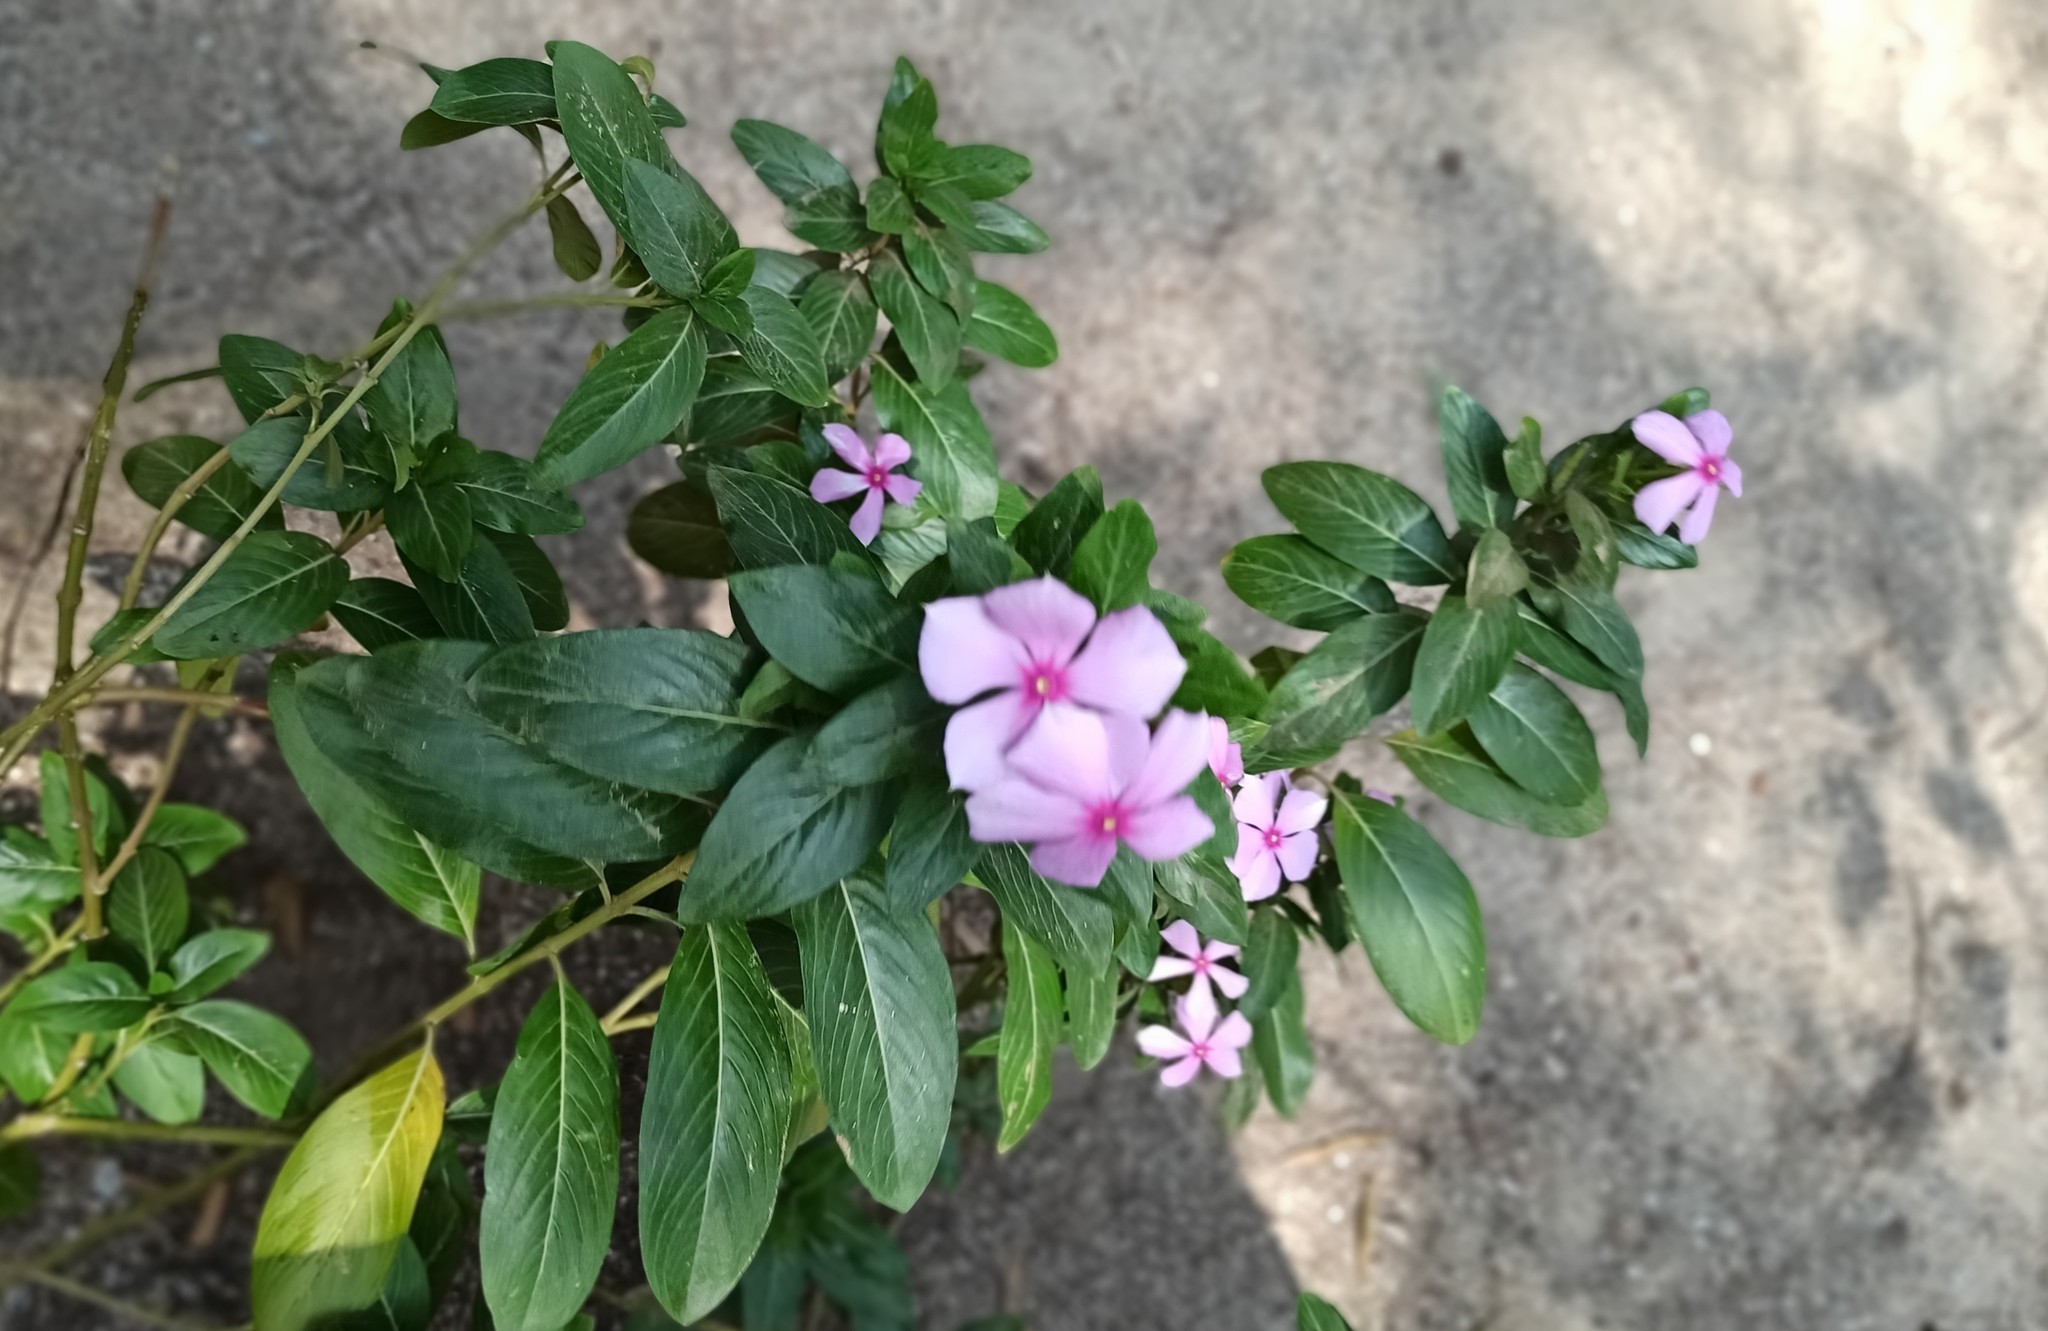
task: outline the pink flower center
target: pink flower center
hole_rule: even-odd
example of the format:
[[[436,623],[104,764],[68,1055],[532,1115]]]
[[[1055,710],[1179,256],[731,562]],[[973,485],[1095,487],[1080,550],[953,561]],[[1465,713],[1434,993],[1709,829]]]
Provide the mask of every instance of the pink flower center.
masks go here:
[[[872,489],[884,489],[890,477],[888,470],[878,464],[870,466],[866,471],[864,478],[868,487]]]
[[[1021,685],[1027,704],[1045,704],[1066,700],[1069,690],[1066,669],[1049,662],[1033,662],[1024,669]]]
[[[1723,468],[1722,460],[1718,457],[1713,455],[1707,455],[1698,463],[1696,469],[1701,478],[1710,483],[1718,483],[1721,479]]]
[[[1125,815],[1119,803],[1113,800],[1093,806],[1087,813],[1086,831],[1103,838],[1115,840]]]
[[[1198,1060],[1206,1062],[1212,1054],[1212,1047],[1209,1043],[1202,1041],[1195,1041],[1191,1046],[1190,1055]]]
[[[1262,835],[1263,844],[1269,849],[1276,850],[1281,847],[1283,840],[1283,834],[1277,826],[1266,828]]]
[[[1210,970],[1212,963],[1211,959],[1205,955],[1201,955],[1194,958],[1192,962],[1194,973],[1198,975],[1206,975]]]

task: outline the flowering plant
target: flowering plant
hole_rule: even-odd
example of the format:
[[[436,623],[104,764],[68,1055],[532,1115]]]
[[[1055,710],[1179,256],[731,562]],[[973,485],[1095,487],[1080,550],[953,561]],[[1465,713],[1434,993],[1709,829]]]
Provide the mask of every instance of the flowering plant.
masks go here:
[[[1212,1072],[1239,1122],[1263,1098],[1294,1113],[1313,1074],[1298,961],[1301,943],[1362,948],[1390,999],[1425,1033],[1455,1045],[1475,1034],[1485,997],[1486,945],[1472,885],[1402,801],[1321,766],[1371,732],[1441,801],[1547,837],[1590,834],[1607,815],[1591,728],[1552,676],[1616,696],[1639,749],[1649,743],[1639,641],[1612,592],[1620,567],[1690,568],[1721,487],[1740,493],[1726,423],[1697,388],[1545,458],[1534,420],[1512,438],[1464,392],[1443,393],[1440,434],[1455,529],[1402,483],[1344,461],[1286,463],[1265,473],[1266,494],[1293,529],[1236,545],[1222,573],[1246,605],[1322,640],[1238,659],[1193,602],[1152,585],[1153,520],[1082,467],[1037,496],[1004,479],[967,383],[984,356],[1043,367],[1057,342],[1023,297],[976,275],[974,255],[1043,250],[1045,233],[1004,201],[1031,173],[1014,151],[940,141],[933,85],[899,61],[882,109],[870,184],[795,130],[743,120],[732,137],[810,251],[748,248],[663,138],[683,121],[646,62],[557,41],[547,56],[435,70],[433,104],[404,127],[406,149],[510,126],[542,151],[541,185],[415,306],[401,300],[370,342],[332,362],[257,337],[223,337],[217,372],[247,427],[226,444],[179,435],[130,450],[122,472],[160,514],[120,609],[72,665],[79,574],[134,320],[89,447],[52,691],[4,736],[7,768],[50,726],[40,835],[10,827],[0,860],[0,921],[28,958],[0,995],[0,1075],[25,1108],[0,1131],[0,1200],[33,1194],[32,1138],[71,1131],[289,1149],[257,1228],[251,1296],[258,1331],[298,1331],[377,1309],[378,1324],[423,1328],[472,1250],[490,1325],[527,1331],[575,1326],[611,1247],[621,1140],[616,1033],[652,1027],[639,1146],[639,1242],[651,1301],[676,1321],[790,1327],[807,1296],[876,1329],[911,1324],[900,1254],[867,1203],[907,1210],[982,1118],[1008,1151],[1048,1104],[1056,1048],[1093,1067],[1128,1023],[1170,1087]],[[562,889],[564,901],[338,1082],[315,1084],[306,1043],[276,1016],[210,994],[263,956],[263,936],[194,917],[185,886],[242,838],[207,810],[133,797],[78,745],[78,709],[135,697],[183,704],[184,721],[228,705],[237,658],[270,653],[267,706],[280,752],[336,844],[401,910],[471,946],[484,874]],[[597,353],[527,460],[466,441],[440,321],[474,259],[528,216],[545,213],[563,273],[589,282],[603,254],[570,191],[580,183],[618,235],[608,291],[532,302],[620,306],[626,335]],[[569,632],[562,584],[536,538],[583,523],[569,489],[662,444],[681,474],[633,512],[627,539],[657,569],[728,588],[733,632],[651,628]],[[500,1082],[446,1093],[433,1037],[454,1012],[543,961],[555,971]],[[602,927],[668,928],[675,956],[600,1017],[560,969],[561,952]],[[220,542],[159,605],[140,605],[141,571],[172,520]],[[351,577],[346,551],[388,537],[409,578]],[[260,1123],[198,1124],[209,1071]],[[361,651],[274,651],[325,614]],[[281,520],[284,506],[330,515],[331,540]],[[1304,1297],[1303,1326],[1341,1326],[1328,1306]],[[481,1206],[461,1161],[482,1151]],[[1406,700],[1408,728],[1372,729]]]

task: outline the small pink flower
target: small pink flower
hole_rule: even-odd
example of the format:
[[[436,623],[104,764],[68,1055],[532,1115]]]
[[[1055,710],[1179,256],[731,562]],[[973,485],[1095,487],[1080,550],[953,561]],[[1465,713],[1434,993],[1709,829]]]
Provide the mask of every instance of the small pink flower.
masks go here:
[[[871,544],[880,530],[885,497],[899,504],[910,505],[922,490],[922,483],[909,477],[892,474],[893,469],[908,463],[913,453],[907,442],[897,434],[883,433],[872,452],[858,434],[845,424],[826,424],[821,431],[839,458],[855,470],[854,474],[831,468],[822,468],[811,478],[810,493],[819,503],[833,503],[866,492],[866,496],[851,520],[851,529],[863,545]]]
[[[1367,797],[1389,805],[1395,805],[1396,801],[1391,794],[1378,788],[1365,788],[1364,793]]]
[[[1183,999],[1175,1008],[1184,1034],[1162,1025],[1146,1025],[1137,1034],[1140,1051],[1155,1058],[1169,1061],[1161,1072],[1161,1082],[1170,1087],[1181,1087],[1192,1081],[1204,1064],[1220,1077],[1234,1079],[1242,1074],[1240,1050],[1252,1041],[1252,1025],[1239,1013],[1233,1012],[1219,1022],[1213,1001],[1206,1005]]]
[[[1684,508],[1691,506],[1679,531],[1680,540],[1694,545],[1707,535],[1722,486],[1739,498],[1742,493],[1741,469],[1726,456],[1732,437],[1731,427],[1721,412],[1705,409],[1681,420],[1663,411],[1644,412],[1631,422],[1636,439],[1671,464],[1688,468],[1684,472],[1646,485],[1634,498],[1634,513],[1651,531],[1662,533]]]
[[[1081,887],[1098,886],[1121,840],[1145,861],[1175,860],[1213,835],[1215,829],[1191,797],[1181,793],[1205,766],[1208,740],[1204,714],[1170,711],[1153,734],[1135,717],[1093,713],[1074,708],[1048,708],[1010,753],[1008,774],[968,797],[970,836],[981,842],[1032,842],[1031,866],[1049,879]]]
[[[1210,721],[1210,745],[1208,762],[1211,771],[1226,789],[1237,784],[1245,776],[1240,745],[1231,741],[1228,724],[1220,717],[1212,717]]]
[[[1214,996],[1207,993],[1211,982],[1227,997],[1234,1000],[1242,997],[1249,987],[1249,980],[1239,972],[1221,965],[1222,961],[1239,956],[1239,947],[1214,940],[1204,945],[1193,925],[1178,919],[1161,931],[1161,939],[1181,956],[1159,956],[1147,978],[1152,983],[1189,975],[1194,977],[1189,993],[1200,990],[1212,1005]]]
[[[1238,878],[1246,901],[1259,901],[1279,892],[1283,880],[1300,881],[1313,869],[1319,848],[1315,831],[1327,808],[1327,798],[1306,790],[1288,790],[1286,780],[1279,772],[1248,778],[1233,801],[1233,812],[1238,822],[1239,848],[1228,864]]]
[[[1091,602],[1056,579],[1047,577],[996,589],[982,597],[945,598],[927,605],[919,647],[920,670],[928,692],[941,703],[964,704],[991,692],[991,696],[954,714],[945,731],[944,749],[952,787],[972,792],[1004,776],[1004,756],[1043,714],[1087,708],[1144,721],[1164,707],[1179,685],[1187,667],[1163,625],[1150,610],[1138,605],[1097,618]]]

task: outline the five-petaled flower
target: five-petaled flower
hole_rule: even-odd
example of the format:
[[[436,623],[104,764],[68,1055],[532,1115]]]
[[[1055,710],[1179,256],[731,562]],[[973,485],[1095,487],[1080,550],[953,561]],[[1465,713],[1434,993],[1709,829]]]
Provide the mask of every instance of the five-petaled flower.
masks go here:
[[[1138,1045],[1143,1053],[1168,1062],[1161,1072],[1161,1082],[1172,1088],[1191,1082],[1204,1065],[1226,1080],[1242,1075],[1240,1050],[1252,1040],[1252,1026],[1240,1013],[1232,1012],[1219,1022],[1213,1001],[1206,1004],[1195,1001],[1192,994],[1176,1003],[1176,1014],[1182,1029],[1179,1033],[1163,1025],[1146,1025],[1138,1033]]]
[[[1631,422],[1636,439],[1664,459],[1687,470],[1644,486],[1634,498],[1634,513],[1651,531],[1662,533],[1681,512],[1691,506],[1679,530],[1679,539],[1693,545],[1707,536],[1720,490],[1724,486],[1739,499],[1743,490],[1740,467],[1726,456],[1732,437],[1731,425],[1719,411],[1704,410],[1680,419],[1660,410],[1643,413]]]
[[[1244,767],[1240,745],[1231,740],[1228,723],[1222,717],[1211,717],[1210,724],[1209,768],[1226,789],[1235,785],[1244,778]]]
[[[1298,882],[1311,872],[1319,852],[1315,830],[1327,809],[1327,798],[1309,791],[1288,789],[1286,779],[1278,772],[1247,778],[1232,803],[1238,826],[1238,850],[1228,864],[1238,878],[1246,901],[1259,901],[1279,892],[1283,879]]]
[[[836,423],[823,426],[823,435],[841,460],[854,469],[853,473],[823,467],[811,478],[810,493],[819,503],[832,503],[866,493],[850,524],[854,534],[864,545],[872,543],[880,529],[885,498],[907,506],[915,501],[923,484],[910,477],[892,474],[893,469],[908,463],[913,453],[907,442],[896,433],[883,434],[872,451],[852,428]]]
[[[941,703],[962,704],[992,694],[954,714],[945,731],[944,750],[951,785],[975,792],[1005,776],[1005,755],[1042,716],[1088,709],[1143,721],[1162,709],[1179,685],[1187,667],[1164,627],[1150,610],[1138,605],[1097,618],[1092,602],[1056,579],[1047,577],[998,588],[983,596],[940,599],[927,606],[919,646],[920,671],[928,692]]]
[[[966,805],[971,837],[980,842],[1035,842],[1029,862],[1044,877],[1075,886],[1094,887],[1100,883],[1121,841],[1146,861],[1174,860],[1214,834],[1211,821],[1184,790],[1207,763],[1207,716],[1196,713],[1169,711],[1154,734],[1134,716],[1090,712],[1070,707],[1047,707],[1008,755],[1007,771],[995,782],[971,794]]]
[[[1237,970],[1225,967],[1220,963],[1239,955],[1239,947],[1218,941],[1203,944],[1194,926],[1185,920],[1176,920],[1161,931],[1162,941],[1180,955],[1158,957],[1147,979],[1152,983],[1192,975],[1190,994],[1199,989],[1210,1002],[1214,1001],[1207,991],[1211,982],[1226,997],[1234,1000],[1242,997],[1249,987],[1249,980]]]

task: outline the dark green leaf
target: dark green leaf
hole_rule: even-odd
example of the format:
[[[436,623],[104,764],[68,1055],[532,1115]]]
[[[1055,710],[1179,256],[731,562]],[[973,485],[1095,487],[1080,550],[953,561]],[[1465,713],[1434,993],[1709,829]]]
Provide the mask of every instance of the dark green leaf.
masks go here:
[[[1240,968],[1250,983],[1243,997],[1238,1000],[1237,1009],[1249,1021],[1257,1022],[1281,1002],[1289,985],[1298,982],[1299,935],[1283,911],[1268,906],[1252,912],[1248,941],[1241,957]]]
[[[496,545],[484,540],[473,544],[457,581],[444,581],[422,566],[402,560],[417,592],[444,633],[450,638],[507,644],[525,641],[533,637],[535,626],[531,609],[514,570]]]
[[[914,186],[915,197],[921,208],[951,229],[958,229],[963,236],[974,231],[978,225],[973,203],[961,190],[949,185],[918,184]]]
[[[299,372],[305,358],[301,354],[271,339],[231,334],[221,337],[217,351],[225,387],[246,422],[253,423],[267,411],[300,392]]]
[[[1187,663],[1187,671],[1169,706],[1227,717],[1247,717],[1259,714],[1267,704],[1266,690],[1229,647],[1203,629],[1167,622],[1169,631]]]
[[[802,134],[767,121],[742,119],[733,126],[731,139],[765,186],[785,204],[800,205],[827,191],[854,187],[854,179],[833,154]]]
[[[1031,576],[1031,567],[997,534],[994,519],[985,517],[967,521],[953,519],[947,523],[947,557],[952,593],[964,595],[981,595],[995,588]]]
[[[1270,499],[1309,541],[1357,568],[1387,580],[1419,585],[1452,581],[1459,573],[1441,526],[1425,502],[1405,486],[1385,476],[1344,462],[1301,462],[1268,468],[1262,479]]]
[[[144,845],[114,879],[105,904],[107,926],[115,936],[134,946],[151,972],[162,968],[184,937],[190,914],[185,872],[175,856],[161,849]]]
[[[952,229],[970,250],[979,252],[1024,254],[1041,252],[1049,246],[1049,239],[1044,231],[1022,214],[1005,204],[994,201],[973,201],[968,210],[969,222],[952,221]]]
[[[1553,586],[1559,600],[1559,618],[1566,633],[1594,655],[1603,665],[1625,680],[1640,681],[1644,667],[1641,643],[1632,624],[1609,590],[1596,578],[1566,577]]]
[[[798,406],[773,388],[737,355],[714,357],[707,363],[704,382],[679,434],[693,444],[746,443],[767,437],[787,440],[797,433]],[[693,468],[685,462],[685,474],[690,474]],[[749,455],[752,464],[760,460]]]
[[[924,291],[894,252],[886,251],[870,261],[868,278],[875,300],[895,330],[921,384],[940,388],[955,376],[962,334],[958,317],[942,302]]]
[[[1505,532],[1489,527],[1477,542],[1468,564],[1466,599],[1476,609],[1488,608],[1516,596],[1528,585],[1529,575],[1527,567]]]
[[[1297,972],[1288,974],[1273,1005],[1253,1022],[1252,1051],[1257,1060],[1263,1081],[1277,1111],[1291,1119],[1301,1105],[1313,1076],[1313,1049],[1305,1027],[1305,995]]]
[[[964,344],[1024,367],[1041,368],[1055,362],[1059,351],[1054,333],[1021,297],[995,283],[979,279],[975,284],[972,316],[963,333]]]
[[[958,884],[974,866],[982,850],[969,833],[964,794],[949,790],[943,777],[934,773],[908,783],[890,832],[886,874],[890,897],[899,913],[923,909]]]
[[[153,507],[163,507],[176,487],[221,450],[213,441],[194,435],[172,435],[148,441],[128,450],[121,459],[122,473],[135,494]],[[229,459],[205,479],[178,510],[177,519],[194,530],[217,541],[225,541],[248,515],[256,510],[263,493],[236,463]],[[257,530],[280,529],[284,526],[282,510],[273,506],[256,522]]]
[[[536,453],[534,479],[542,486],[559,489],[600,474],[627,461],[671,433],[687,414],[703,377],[706,348],[698,318],[686,306],[659,311],[602,358],[582,379],[551,423]]]
[[[1021,1141],[1049,1102],[1052,1088],[1052,1061],[1061,1033],[1062,1001],[1059,978],[1053,957],[1022,928],[1005,927],[1002,936],[1008,979],[998,1054],[998,1094],[1003,1117],[997,1149],[1007,1152]]]
[[[1641,524],[1633,521],[1620,521],[1613,524],[1618,556],[1623,561],[1637,567],[1652,569],[1688,569],[1697,567],[1698,556],[1695,548],[1666,533],[1653,533]]]
[[[972,200],[994,199],[1013,192],[1030,178],[1032,168],[1028,158],[1009,149],[991,145],[973,144],[940,148],[921,163],[918,174],[922,186],[951,186]]]
[[[640,1142],[640,1234],[648,1283],[669,1313],[687,1325],[711,1312],[736,1285],[766,1230],[774,1209],[784,1137],[791,1106],[790,1058],[775,1000],[746,931],[736,922],[684,929],[667,981],[651,1052]]]
[[[1524,417],[1519,435],[1508,443],[1503,459],[1505,473],[1513,493],[1519,498],[1532,503],[1542,500],[1547,492],[1547,472],[1541,452],[1541,426],[1532,418]]]
[[[1082,466],[1061,479],[1016,526],[1011,538],[1013,545],[1037,573],[1066,578],[1071,571],[1075,550],[1105,512],[1100,477],[1092,466]]]
[[[553,564],[532,538],[521,534],[479,528],[480,544],[494,547],[505,563],[527,607],[534,629],[544,634],[567,628],[570,612],[566,590]]]
[[[559,977],[527,1017],[495,1100],[485,1156],[485,1193],[479,1228],[480,1285],[499,1331],[558,1331],[590,1296],[609,1248],[619,1184],[619,1074],[605,1032],[580,993]]]
[[[296,1030],[276,1015],[233,1000],[209,999],[179,1009],[159,1028],[178,1037],[196,1053],[235,1099],[261,1115],[275,1119],[284,1116],[294,1090],[311,1061],[311,1049]]]
[[[1426,787],[1450,804],[1476,816],[1546,836],[1570,838],[1587,835],[1602,826],[1609,810],[1604,792],[1597,786],[1583,802],[1568,806],[1545,801],[1518,786],[1487,754],[1469,728],[1461,726],[1424,737],[1409,729],[1386,739],[1389,747]]]
[[[1141,603],[1149,589],[1149,567],[1158,547],[1151,519],[1137,500],[1124,499],[1095,522],[1074,548],[1069,581],[1104,613]]]
[[[1531,668],[1513,662],[1486,700],[1470,712],[1469,720],[1473,733],[1494,761],[1520,786],[1540,799],[1554,804],[1574,805],[1586,802],[1600,789],[1600,767],[1592,732],[1577,708],[1558,688]]]
[[[702,579],[724,578],[734,569],[733,556],[714,501],[709,494],[685,480],[646,495],[635,506],[627,519],[626,538],[634,553],[657,569],[675,576]]]
[[[456,428],[456,386],[451,362],[439,329],[430,325],[421,329],[388,364],[361,400],[371,432],[386,447],[393,462],[388,479],[403,486],[412,466],[429,458],[436,441]]]
[[[0,927],[19,934],[42,935],[34,921],[46,921],[48,914],[79,896],[80,876],[77,866],[60,864],[46,842],[17,827],[9,827],[0,843]]]
[[[702,277],[700,291],[690,297],[691,306],[714,328],[734,339],[745,338],[753,333],[753,318],[743,298],[744,291],[752,283],[756,251],[738,247],[725,254]]]
[[[826,784],[841,786],[867,785],[905,775],[928,762],[937,749],[944,712],[933,703],[916,675],[904,674],[855,697],[820,729],[810,749],[809,762]]]
[[[1444,729],[1468,716],[1494,688],[1514,656],[1519,641],[1518,614],[1512,599],[1477,608],[1460,596],[1446,596],[1428,622],[1414,666],[1411,706],[1417,729],[1425,734]]]
[[[863,276],[854,272],[834,271],[821,274],[804,289],[799,308],[818,338],[828,380],[835,382],[844,377],[865,358],[873,342],[879,312]]]
[[[862,556],[863,549],[841,516],[812,499],[804,490],[768,475],[715,466],[708,475],[711,492],[738,566],[754,570],[790,564],[825,565],[839,552]]]
[[[54,749],[45,749],[39,757],[40,816],[52,858],[61,865],[74,866],[79,862],[66,764]],[[101,863],[106,862],[113,844],[124,828],[114,795],[103,779],[88,766],[83,774],[88,812],[92,822],[92,841]]]
[[[419,592],[407,584],[384,578],[357,578],[348,582],[329,610],[364,649],[374,651],[393,643],[442,636],[443,631]]]
[[[1355,926],[1379,978],[1396,1005],[1423,1031],[1449,1044],[1464,1044],[1477,1032],[1485,992],[1486,952],[1477,901],[1462,871],[1420,825],[1392,805],[1339,788],[1331,792],[1335,851]]]
[[[404,555],[448,582],[458,579],[475,534],[470,501],[466,492],[453,483],[412,484],[392,495],[385,508],[386,522],[394,542]]]
[[[1297,1305],[1297,1321],[1298,1331],[1352,1331],[1351,1327],[1331,1305],[1313,1293],[1302,1292]]]
[[[673,164],[662,166],[643,161],[627,162],[625,185],[634,249],[655,281],[675,296],[694,296],[707,289],[714,266],[733,252],[738,242],[730,223],[695,178]]]
[[[232,819],[202,806],[174,802],[161,805],[143,833],[141,845],[170,852],[189,876],[203,873],[224,856],[246,844],[249,838],[246,830]]]
[[[388,461],[381,467],[372,457],[368,432],[352,417],[346,417],[295,473],[281,495],[286,504],[337,512],[358,512],[379,509],[392,494]],[[248,427],[229,444],[230,455],[260,492],[267,492],[282,475],[304,442],[309,422],[302,414],[262,420]],[[331,476],[327,465],[328,450],[338,450],[343,464],[339,477]]]
[[[1005,922],[1005,932],[1026,931],[1062,964],[1081,969],[1102,969],[1111,961],[1114,926],[1111,911],[1097,892],[1053,883],[1031,870],[1023,847],[1002,844],[984,849],[976,874],[999,903]]]
[[[683,112],[671,101],[658,93],[649,93],[647,103],[651,117],[658,128],[687,128],[687,120]]]
[[[1440,403],[1440,430],[1442,454],[1453,510],[1461,526],[1472,528],[1501,528],[1513,517],[1517,497],[1509,485],[1503,457],[1507,442],[1496,420],[1464,391],[1454,386],[1444,389]]]
[[[868,211],[857,188],[850,183],[819,192],[801,202],[791,204],[785,209],[784,226],[799,239],[829,252],[848,253],[863,250],[878,238],[868,225]]]
[[[742,296],[752,317],[752,333],[739,338],[739,350],[748,367],[783,395],[806,406],[821,407],[834,401],[818,336],[807,319],[788,298],[763,286],[748,286]]]
[[[402,152],[437,146],[462,139],[481,132],[490,127],[486,125],[453,121],[429,109],[421,111],[409,119],[402,128],[399,145]]]
[[[11,1008],[0,1014],[0,1078],[24,1104],[33,1104],[46,1096],[67,1063],[74,1036],[17,1017]]]
[[[558,196],[549,200],[546,210],[554,259],[559,269],[573,281],[582,282],[594,277],[603,265],[603,250],[571,199],[566,196]]]
[[[917,223],[914,204],[899,182],[889,177],[882,177],[873,182],[868,189],[863,220],[869,232],[897,235],[905,234]]]
[[[886,170],[898,178],[916,177],[926,160],[939,148],[932,134],[937,116],[936,95],[928,79],[918,78],[906,95],[885,105],[878,128],[877,155]]]
[[[328,609],[348,581],[348,566],[319,537],[303,532],[253,531],[230,555],[213,577],[167,620],[152,638],[158,649],[176,659],[220,658],[274,645],[303,630]]]
[[[633,160],[665,168],[674,161],[633,79],[614,60],[593,48],[570,40],[554,43],[552,81],[561,129],[571,157],[603,209],[636,252],[640,247],[629,220],[626,185],[628,167]]]
[[[535,535],[572,533],[581,529],[585,518],[572,498],[535,482],[532,464],[524,459],[487,449],[466,455],[454,483],[467,494],[475,522],[496,531]]]
[[[177,1125],[195,1122],[203,1112],[205,1096],[205,1069],[203,1061],[195,1055],[178,1052],[159,1042],[148,1042],[132,1049],[115,1069],[112,1080],[116,1089],[150,1118],[161,1123]]]
[[[730,580],[731,592],[763,646],[799,678],[827,692],[846,695],[873,684],[896,672],[916,669],[920,608],[897,600],[880,583],[860,575],[810,564],[790,564],[735,573]]]
[[[1106,1056],[1114,1036],[1120,968],[1113,962],[1103,969],[1068,968],[1066,972],[1066,1035],[1077,1066],[1084,1070],[1092,1069]]]
[[[152,1003],[123,967],[110,962],[84,962],[49,972],[26,983],[5,1010],[8,1018],[63,1035],[116,1030],[136,1023],[147,1013]]]
[[[1391,613],[1397,604],[1384,582],[1331,556],[1301,536],[1279,535],[1253,538],[1237,545],[1223,558],[1222,571],[1225,582],[1242,601],[1274,619],[1304,629],[1328,632],[1368,614]]]
[[[944,303],[964,325],[972,314],[976,293],[976,282],[971,255],[956,237],[943,228],[918,221],[902,240],[904,256],[913,275],[925,292]]]
[[[39,1190],[41,1177],[39,1164],[31,1149],[23,1143],[13,1143],[0,1148],[0,1220],[11,1219],[28,1213],[34,1206]]]
[[[880,881],[856,873],[796,909],[792,916],[801,944],[804,988],[813,1062],[833,1126],[844,1142],[855,1174],[882,1205],[907,1212],[927,1186],[945,1141],[951,1115],[958,1047],[953,983],[935,928],[922,911],[897,913]]]
[[[96,656],[113,656],[130,635],[144,628],[157,612],[153,608],[138,607],[116,613],[91,636],[89,650]],[[151,640],[147,639],[120,657],[122,662],[135,665],[151,663],[171,659],[156,649]]]
[[[439,84],[429,108],[450,120],[490,126],[507,126],[556,120],[553,70],[544,62],[521,58],[494,58],[453,71]]]
[[[219,989],[255,965],[268,952],[270,935],[254,930],[224,928],[208,930],[186,941],[171,957],[167,968],[174,986],[164,997],[164,1002],[175,1005],[192,1002]]]
[[[1205,846],[1173,860],[1153,865],[1159,889],[1181,907],[1176,913],[1182,915],[1205,936],[1241,946],[1247,939],[1246,906],[1239,881],[1219,856]],[[1234,838],[1234,823],[1230,829]]]
[[[924,497],[946,518],[973,519],[995,514],[998,492],[995,456],[989,433],[964,384],[956,379],[935,390],[927,382],[908,383],[883,361],[875,361],[871,381],[877,413],[883,429],[901,434],[914,449],[909,471],[927,485]]]

